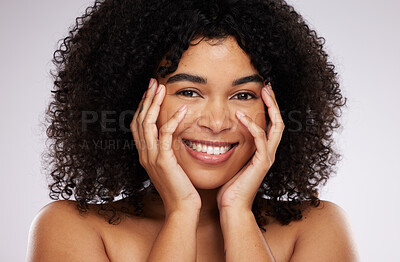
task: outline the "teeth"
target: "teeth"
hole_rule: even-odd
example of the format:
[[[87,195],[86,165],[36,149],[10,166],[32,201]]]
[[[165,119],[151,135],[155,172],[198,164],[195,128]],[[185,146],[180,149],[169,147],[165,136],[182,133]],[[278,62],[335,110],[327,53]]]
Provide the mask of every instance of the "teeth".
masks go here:
[[[228,152],[227,147],[221,147],[220,150],[220,154],[223,154],[227,152],[227,150]]]
[[[213,151],[213,152],[215,155],[219,155],[220,153],[220,147],[215,147]]]
[[[207,147],[208,146],[204,145],[203,144],[201,152],[206,153],[207,151]],[[199,150],[199,152],[200,152],[200,151]]]
[[[199,144],[194,143],[190,141],[186,141],[186,144],[195,151],[200,152],[206,153],[212,155],[217,155],[226,153],[231,147],[232,146],[228,146],[216,147]]]
[[[213,147],[209,146],[208,146],[207,149],[207,154],[213,154],[213,150],[214,152]]]

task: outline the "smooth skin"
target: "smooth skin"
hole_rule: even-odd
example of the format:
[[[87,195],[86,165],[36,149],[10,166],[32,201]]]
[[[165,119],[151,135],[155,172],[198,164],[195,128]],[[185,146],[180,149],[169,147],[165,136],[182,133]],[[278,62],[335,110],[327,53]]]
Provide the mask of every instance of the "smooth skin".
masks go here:
[[[32,225],[28,253],[28,261],[275,261],[358,261],[358,257],[346,215],[340,207],[328,201],[322,201],[320,207],[305,210],[303,219],[283,226],[271,217],[265,233],[259,229],[251,209],[256,193],[265,175],[275,160],[275,154],[284,130],[284,126],[272,87],[254,79],[238,85],[232,84],[239,78],[259,74],[251,64],[249,58],[231,36],[215,46],[204,40],[197,45],[191,47],[183,54],[177,70],[170,76],[160,79],[152,79],[131,123],[131,129],[139,152],[140,160],[162,199],[153,201],[148,196],[144,203],[144,217],[124,217],[119,225],[110,225],[97,213],[98,207],[92,204],[87,215],[80,216],[71,201],[58,201],[43,208]],[[210,166],[192,158],[183,146],[182,139],[193,139],[238,142],[237,148],[228,160],[221,164]],[[167,81],[173,76],[179,74],[200,76],[208,81],[200,83],[183,77],[178,81]],[[259,115],[264,111],[264,105],[268,110],[269,121]]]

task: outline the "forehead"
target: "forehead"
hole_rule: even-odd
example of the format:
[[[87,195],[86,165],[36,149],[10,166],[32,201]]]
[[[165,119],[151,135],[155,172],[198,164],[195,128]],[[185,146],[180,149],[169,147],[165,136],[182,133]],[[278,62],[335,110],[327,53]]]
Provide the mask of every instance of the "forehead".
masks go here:
[[[225,69],[223,70],[248,70],[254,72],[256,72],[255,68],[251,65],[250,57],[239,47],[235,38],[233,37],[229,37],[225,39],[204,39],[199,42],[195,40],[190,43],[193,44],[183,53],[179,64],[178,69],[188,69],[186,68],[201,70],[209,69],[208,71]]]
[[[231,83],[239,78],[259,74],[255,68],[251,63],[251,59],[240,47],[234,37],[228,37],[224,39],[203,39],[199,38],[192,41],[189,47],[182,55],[177,68],[174,72],[164,78],[165,80],[176,74],[187,74],[200,76],[207,80],[208,83],[217,84],[217,81],[222,84],[222,81],[229,81]],[[168,64],[167,63],[165,55],[159,66]]]

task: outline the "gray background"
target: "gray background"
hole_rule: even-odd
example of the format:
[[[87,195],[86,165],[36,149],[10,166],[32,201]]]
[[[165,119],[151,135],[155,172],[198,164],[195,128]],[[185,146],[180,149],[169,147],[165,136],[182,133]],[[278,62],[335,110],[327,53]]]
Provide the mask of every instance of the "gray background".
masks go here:
[[[397,198],[399,186],[398,157],[400,127],[397,117],[400,107],[400,93],[397,82],[400,71],[399,1],[392,0],[372,1],[352,1],[290,0],[318,33],[326,38],[326,48],[338,70],[345,96],[349,98],[348,108],[344,112],[343,123],[345,127],[341,133],[337,134],[339,146],[344,157],[336,174],[322,191],[321,199],[332,201],[342,207],[349,216],[362,261],[400,261],[400,255],[397,249],[400,233],[397,221],[400,214]],[[25,259],[28,233],[31,222],[41,207],[50,202],[46,185],[45,174],[41,174],[40,155],[44,148],[44,131],[40,125],[45,107],[49,100],[52,83],[49,71],[52,67],[51,60],[57,41],[67,34],[67,29],[91,1],[83,0],[44,0],[30,1],[0,0],[0,93],[0,133],[0,196],[1,202],[0,231],[0,261],[21,261]]]

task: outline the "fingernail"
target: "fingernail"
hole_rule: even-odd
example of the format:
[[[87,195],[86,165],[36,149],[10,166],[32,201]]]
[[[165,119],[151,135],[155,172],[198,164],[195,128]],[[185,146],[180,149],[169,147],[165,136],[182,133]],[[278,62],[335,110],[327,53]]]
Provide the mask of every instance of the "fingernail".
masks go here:
[[[186,105],[182,105],[179,109],[178,111],[180,111],[180,112],[185,110],[186,109]]]
[[[238,110],[236,113],[236,115],[240,118],[244,117],[245,115],[245,114]]]
[[[270,82],[267,84],[267,89],[268,87],[271,91],[272,90],[272,86]]]
[[[154,80],[155,79],[151,78],[149,83],[148,90],[149,88],[150,90],[153,85]]]
[[[266,88],[268,87],[264,87],[263,90],[267,95],[271,95],[268,89]]]
[[[161,91],[164,86],[163,85],[159,85],[157,88],[156,93],[157,94]]]

